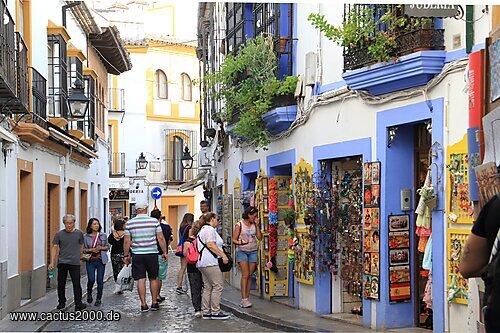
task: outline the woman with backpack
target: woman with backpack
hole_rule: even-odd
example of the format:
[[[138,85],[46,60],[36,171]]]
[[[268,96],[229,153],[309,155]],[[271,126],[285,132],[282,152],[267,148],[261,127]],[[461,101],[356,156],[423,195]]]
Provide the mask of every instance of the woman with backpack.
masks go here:
[[[202,292],[203,284],[202,275],[200,271],[196,266],[196,263],[191,263],[187,262],[187,270],[190,287],[192,304],[194,308],[196,318],[201,318],[202,314],[201,309]],[[189,236],[185,241],[184,248],[184,255],[186,259],[189,259],[187,253],[191,243],[195,241],[199,232],[201,227],[205,224],[203,214],[201,218],[194,223],[192,228],[190,229]]]
[[[207,319],[224,320],[229,318],[229,316],[220,311],[220,301],[224,284],[223,274],[219,265],[219,257],[223,264],[228,264],[229,260],[223,250],[223,240],[217,232],[216,228],[219,223],[219,219],[217,215],[213,213],[206,213],[204,216],[204,224],[198,233],[197,242],[197,247],[200,257],[196,265],[202,274],[203,280],[202,305],[203,319]]]
[[[188,238],[190,229],[191,229],[194,219],[194,215],[191,213],[186,213],[183,217],[181,224],[179,228],[179,241],[176,253],[176,255],[180,257],[180,262],[181,266],[178,273],[176,294],[184,294],[188,291],[183,290],[182,285],[183,278],[187,267],[187,263],[183,253],[184,251],[184,241]]]
[[[253,273],[255,272],[258,260],[258,244],[257,240],[262,240],[262,235],[259,224],[258,215],[258,211],[255,207],[251,206],[245,209],[242,215],[243,220],[237,223],[233,232],[233,243],[237,245],[236,254],[236,259],[240,266],[242,274],[241,277],[241,291],[242,299],[240,305],[243,308],[248,308],[252,306],[252,304],[249,299]]]

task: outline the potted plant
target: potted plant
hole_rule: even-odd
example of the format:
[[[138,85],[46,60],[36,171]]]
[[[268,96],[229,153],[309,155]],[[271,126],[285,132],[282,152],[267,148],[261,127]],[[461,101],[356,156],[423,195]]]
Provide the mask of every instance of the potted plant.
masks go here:
[[[206,95],[210,91],[210,97],[224,102],[223,108],[217,111],[216,118],[227,124],[233,124],[231,134],[257,147],[265,148],[270,141],[269,134],[265,123],[261,117],[273,108],[274,98],[278,96],[293,95],[298,80],[297,76],[290,76],[281,81],[276,78],[279,63],[272,37],[259,36],[253,39],[248,39],[246,44],[241,45],[237,53],[228,55],[218,71],[207,75],[203,78]],[[232,117],[239,112],[239,120]]]

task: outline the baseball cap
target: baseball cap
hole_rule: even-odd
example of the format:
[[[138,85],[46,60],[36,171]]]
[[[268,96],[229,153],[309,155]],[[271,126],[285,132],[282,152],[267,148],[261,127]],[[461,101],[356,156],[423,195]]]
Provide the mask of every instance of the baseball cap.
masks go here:
[[[148,208],[149,204],[148,204],[147,200],[141,199],[142,200],[138,200],[135,204],[135,209],[139,209],[143,210],[147,208]]]

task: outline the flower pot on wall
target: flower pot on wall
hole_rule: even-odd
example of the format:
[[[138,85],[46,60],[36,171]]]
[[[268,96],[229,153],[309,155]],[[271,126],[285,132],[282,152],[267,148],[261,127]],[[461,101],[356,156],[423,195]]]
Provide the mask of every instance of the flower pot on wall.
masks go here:
[[[287,53],[289,37],[285,36],[280,36],[279,51],[281,53]]]

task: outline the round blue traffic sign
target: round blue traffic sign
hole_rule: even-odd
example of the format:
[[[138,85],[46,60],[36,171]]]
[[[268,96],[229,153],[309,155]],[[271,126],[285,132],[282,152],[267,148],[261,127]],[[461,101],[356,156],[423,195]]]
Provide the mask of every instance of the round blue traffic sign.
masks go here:
[[[154,187],[151,191],[151,195],[154,200],[159,200],[161,198],[162,194],[162,189],[159,187]]]

